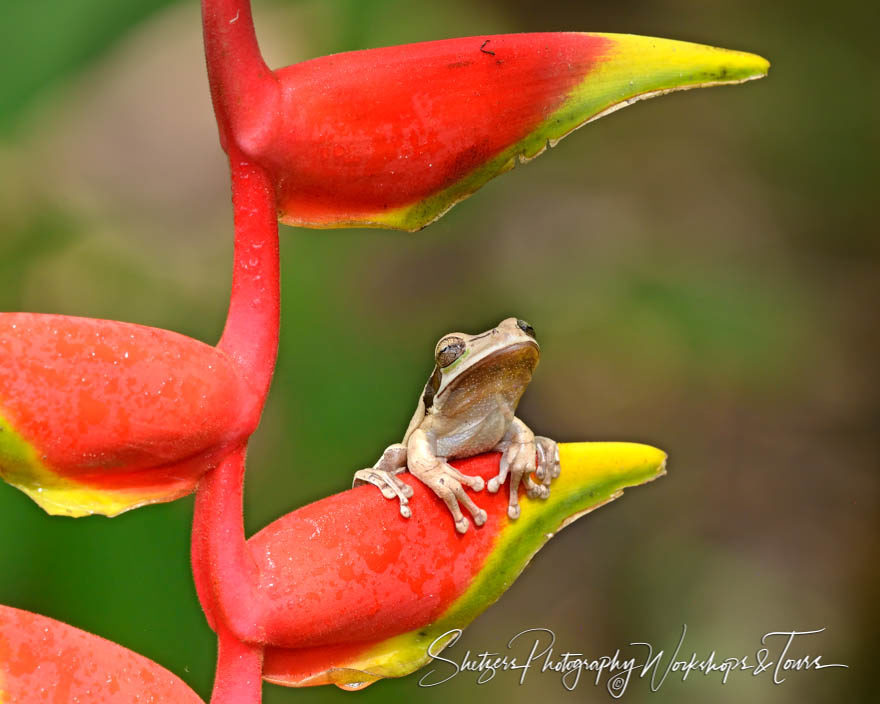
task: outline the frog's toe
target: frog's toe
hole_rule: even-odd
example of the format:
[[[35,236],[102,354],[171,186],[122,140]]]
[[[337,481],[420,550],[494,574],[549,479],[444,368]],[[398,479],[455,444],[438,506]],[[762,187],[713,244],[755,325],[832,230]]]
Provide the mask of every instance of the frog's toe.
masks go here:
[[[464,494],[463,489],[453,480],[448,482],[441,479],[435,484],[431,485],[431,488],[446,505],[452,515],[455,526],[457,532],[462,534],[466,533],[469,527],[469,521],[463,514],[458,503],[456,488],[460,490],[459,496]]]
[[[515,520],[519,518],[521,511],[518,501],[510,503],[508,507],[507,513],[510,519]]]
[[[468,510],[472,517],[476,526],[482,526],[487,521],[487,514],[485,510],[481,509],[471,498],[460,484],[451,486],[451,489],[455,499],[463,505]],[[480,486],[482,490],[482,483]]]
[[[537,477],[545,487],[548,487],[553,480],[559,477],[560,473],[560,462],[558,444],[550,438],[535,436],[538,459],[536,473]]]
[[[511,468],[515,461],[520,449],[519,445],[515,444],[510,444],[503,452],[499,465],[499,471],[497,475],[489,480],[487,484],[488,491],[492,493],[496,493],[504,483]]]
[[[487,521],[487,513],[478,506],[468,494],[463,485],[473,486],[475,484],[482,490],[483,484],[482,479],[465,475],[444,462],[435,467],[432,472],[421,479],[446,505],[452,515],[456,529],[460,533],[466,533],[470,522],[460,509],[462,505],[471,515],[475,525],[482,526]],[[481,479],[478,483],[472,480]]]
[[[378,488],[384,497],[389,500],[395,498],[396,494],[389,483],[385,480],[377,470],[371,469],[366,469],[355,473],[352,486],[354,488],[363,484],[368,483]]]
[[[395,491],[389,486],[383,483],[378,483],[374,485],[376,485],[380,490],[385,499],[391,500],[396,498]]]
[[[404,497],[408,499],[412,497],[414,492],[411,486],[404,482],[398,482],[400,492]]]
[[[475,491],[482,491],[485,486],[485,483],[482,477],[469,475],[464,474],[450,465],[447,465],[449,469],[449,473],[453,475],[459,482]]]
[[[412,488],[398,479],[390,472],[373,468],[368,468],[356,472],[353,479],[353,488],[368,483],[378,488],[385,498],[391,500],[395,498],[399,500],[401,516],[408,519],[412,514],[407,502],[413,493]]]
[[[545,498],[549,492],[546,488],[534,481],[531,476],[537,469],[536,464],[537,450],[534,442],[529,441],[512,444],[505,450],[500,462],[498,475],[489,481],[489,491],[497,491],[510,474],[508,516],[512,519],[518,518],[521,513],[519,503],[518,490],[521,483],[530,498]]]
[[[549,495],[549,488],[543,484],[536,483],[531,477],[528,472],[524,472],[521,481],[525,489],[528,496],[533,499],[537,498],[546,499]]]

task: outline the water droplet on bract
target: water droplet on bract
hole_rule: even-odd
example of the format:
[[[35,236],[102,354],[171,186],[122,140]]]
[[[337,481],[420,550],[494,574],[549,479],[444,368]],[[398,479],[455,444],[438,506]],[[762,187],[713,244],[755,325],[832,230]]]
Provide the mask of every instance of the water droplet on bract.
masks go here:
[[[359,689],[363,687],[369,683],[361,680],[361,682],[352,682],[341,685],[342,688],[348,690],[354,690]]]

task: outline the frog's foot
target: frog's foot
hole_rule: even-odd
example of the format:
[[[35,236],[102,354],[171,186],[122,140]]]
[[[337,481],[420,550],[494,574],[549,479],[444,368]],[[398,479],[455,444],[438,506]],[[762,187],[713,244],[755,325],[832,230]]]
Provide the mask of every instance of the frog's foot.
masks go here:
[[[466,492],[464,486],[480,492],[484,487],[484,482],[482,478],[463,474],[453,467],[438,458],[437,462],[431,465],[411,471],[445,503],[452,515],[456,529],[460,533],[465,534],[469,527],[469,521],[463,514],[458,503],[462,503],[470,513],[476,526],[481,526],[487,521],[487,514],[485,510],[479,508]]]
[[[412,487],[398,479],[396,475],[406,470],[406,445],[396,444],[388,447],[373,467],[361,470],[355,473],[352,486],[356,487],[366,483],[372,484],[378,488],[386,499],[398,499],[400,503],[400,513],[405,518],[410,518],[411,510],[408,505],[408,500],[413,494]]]
[[[512,442],[503,449],[503,454],[500,462],[498,475],[490,479],[487,485],[488,490],[493,493],[497,492],[510,473],[508,516],[512,519],[518,518],[520,514],[520,508],[518,498],[518,490],[520,483],[524,485],[529,498],[546,498],[549,494],[549,488],[543,484],[536,483],[530,476],[532,472],[536,472],[536,456],[538,452],[535,440],[530,440],[523,442]]]
[[[377,487],[386,499],[398,499],[400,503],[400,513],[405,518],[411,517],[412,513],[408,503],[409,499],[412,495],[412,489],[405,483],[396,478],[395,474],[405,469],[394,472],[373,468],[366,468],[355,473],[353,481],[353,488],[368,483]]]
[[[538,455],[536,473],[536,477],[540,480],[542,485],[549,488],[550,483],[560,475],[560,460],[558,444],[550,438],[536,435],[535,440]]]

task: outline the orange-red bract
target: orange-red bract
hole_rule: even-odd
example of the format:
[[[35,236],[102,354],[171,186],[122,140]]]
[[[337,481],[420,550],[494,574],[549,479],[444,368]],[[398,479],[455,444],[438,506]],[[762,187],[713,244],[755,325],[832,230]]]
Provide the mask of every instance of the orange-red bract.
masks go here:
[[[53,315],[0,313],[0,476],[24,491],[50,513],[75,516],[96,513],[112,515],[144,504],[175,499],[192,491],[201,475],[212,467],[230,444],[250,431],[246,419],[258,400],[227,355],[213,347],[170,331],[119,322]]]
[[[245,153],[268,170],[275,185],[280,219],[287,224],[314,227],[367,226],[414,230],[424,227],[497,175],[537,155],[581,125],[635,101],[675,90],[745,81],[765,76],[769,63],[755,55],[684,42],[632,35],[565,32],[468,37],[350,52],[317,58],[275,71],[276,82],[261,83],[250,108],[229,107],[249,116],[250,130],[238,136]]]
[[[203,704],[202,700],[179,678],[152,661],[108,640],[46,617],[6,606],[0,606],[0,702],[7,704],[19,703],[64,704],[79,702],[86,704],[128,704],[135,702],[162,704]]]
[[[665,454],[653,447],[629,443],[561,443],[561,476],[555,481],[547,501],[521,496],[522,512],[517,520],[508,519],[506,493],[471,492],[472,497],[489,513],[487,523],[462,535],[455,531],[447,508],[433,493],[408,474],[399,475],[414,488],[411,519],[401,518],[395,502],[386,500],[375,487],[364,486],[323,499],[280,518],[250,539],[248,544],[258,564],[266,645],[264,678],[293,687],[333,683],[352,690],[383,677],[399,677],[411,672],[429,661],[428,649],[433,642],[437,653],[448,640],[449,630],[466,626],[510,586],[540,547],[559,529],[585,513],[619,496],[623,488],[652,480],[664,472]],[[499,453],[453,462],[461,471],[489,478],[498,471]]]

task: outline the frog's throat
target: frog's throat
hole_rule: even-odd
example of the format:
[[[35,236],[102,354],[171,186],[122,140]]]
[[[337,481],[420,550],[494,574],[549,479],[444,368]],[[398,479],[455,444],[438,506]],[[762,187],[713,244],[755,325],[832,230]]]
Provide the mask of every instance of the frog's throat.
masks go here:
[[[532,341],[524,341],[490,352],[483,357],[475,360],[472,358],[466,368],[460,370],[449,378],[444,372],[441,383],[432,400],[435,406],[450,390],[456,388],[461,379],[466,376],[470,377],[485,367],[489,366],[503,358],[509,358],[507,366],[516,366],[522,363],[529,365],[530,376],[539,362],[539,347],[537,343]]]

